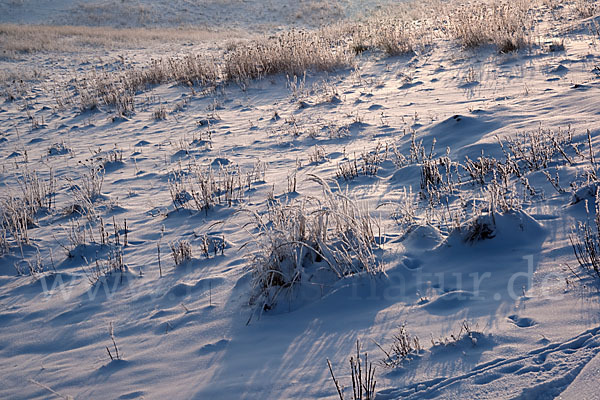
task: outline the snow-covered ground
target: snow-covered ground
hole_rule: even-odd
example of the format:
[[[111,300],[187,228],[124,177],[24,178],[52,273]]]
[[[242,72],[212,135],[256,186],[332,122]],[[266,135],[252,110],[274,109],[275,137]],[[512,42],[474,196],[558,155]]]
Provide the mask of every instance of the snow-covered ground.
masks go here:
[[[40,207],[28,228],[29,244],[13,246],[0,259],[0,398],[51,398],[176,399],[338,398],[325,360],[329,359],[348,399],[352,392],[348,358],[354,354],[357,339],[376,366],[377,398],[596,399],[600,344],[600,307],[597,282],[578,266],[569,238],[577,222],[594,218],[594,186],[584,174],[600,155],[600,59],[598,34],[588,28],[599,20],[570,20],[528,49],[502,55],[490,46],[468,51],[446,37],[414,54],[390,57],[371,51],[357,56],[355,67],[331,73],[310,73],[295,80],[279,75],[204,91],[200,88],[167,83],[136,94],[136,112],[119,118],[109,106],[81,113],[76,104],[58,105],[64,90],[72,90],[73,78],[100,68],[113,72],[125,65],[144,65],[152,56],[218,50],[220,43],[61,53],[34,53],[1,61],[6,71],[38,71],[25,82],[6,82],[5,99],[0,105],[0,196],[18,198],[34,170],[41,181],[54,183],[52,207]],[[312,207],[325,196],[316,176],[370,213],[374,221],[374,256],[381,272],[352,274],[334,280],[324,260],[306,257],[304,277],[267,306],[253,301],[253,262],[260,238],[253,213],[269,218],[279,204]],[[291,23],[279,2],[269,2],[276,12],[259,1],[178,2],[135,3],[152,9],[150,23],[173,25],[175,21],[224,25],[231,19],[244,26]],[[501,176],[485,174],[483,188],[463,167],[483,156],[504,160],[512,137],[566,140],[545,166],[530,168],[520,159],[522,176],[507,183],[514,209],[487,213],[491,181],[500,187]],[[0,13],[3,22],[92,22],[78,12],[72,21],[64,17],[81,2],[3,1]],[[188,184],[211,169],[217,180],[233,177],[235,194],[206,210],[196,209]],[[414,352],[392,369],[379,364],[401,326],[420,339],[421,351]],[[424,166],[433,160],[453,188],[437,204],[422,183]],[[170,247],[183,239],[190,242],[194,258],[175,266]],[[103,275],[102,268],[121,251],[126,270]],[[488,224],[476,238],[462,212]],[[83,204],[86,186],[102,185],[92,204]],[[344,16],[364,5],[339,2]],[[460,230],[444,218],[458,218]],[[311,2],[299,1],[286,7],[300,7]],[[482,204],[482,212],[473,211],[472,204]],[[258,6],[262,15],[247,13]]]

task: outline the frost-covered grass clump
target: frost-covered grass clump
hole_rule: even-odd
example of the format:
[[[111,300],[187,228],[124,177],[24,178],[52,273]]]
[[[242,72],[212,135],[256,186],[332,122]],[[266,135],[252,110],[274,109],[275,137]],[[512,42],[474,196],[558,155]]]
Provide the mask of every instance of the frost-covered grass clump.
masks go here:
[[[282,293],[291,294],[301,282],[306,284],[315,277],[312,284],[328,284],[326,276],[336,279],[359,273],[374,275],[382,271],[382,267],[376,258],[378,227],[377,222],[370,214],[368,208],[352,198],[338,186],[332,187],[322,179],[315,176],[311,178],[322,187],[321,196],[298,200],[272,200],[268,202],[268,208],[266,214],[253,213],[257,231],[253,241],[257,247],[250,257],[253,292],[251,303],[268,310],[273,307]],[[326,270],[325,274],[319,270]]]

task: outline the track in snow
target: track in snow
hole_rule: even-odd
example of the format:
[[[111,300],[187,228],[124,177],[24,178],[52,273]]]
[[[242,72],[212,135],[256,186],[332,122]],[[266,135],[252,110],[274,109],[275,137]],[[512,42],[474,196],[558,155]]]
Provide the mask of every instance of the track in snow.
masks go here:
[[[582,370],[600,351],[600,327],[595,327],[563,343],[554,343],[532,350],[521,356],[510,358],[499,358],[477,366],[467,373],[449,378],[438,378],[412,384],[406,387],[380,391],[376,396],[380,399],[412,399],[455,398],[456,393],[462,393],[463,398],[497,398],[500,393],[504,393],[504,398],[523,399],[553,399],[561,394],[575,379]]]

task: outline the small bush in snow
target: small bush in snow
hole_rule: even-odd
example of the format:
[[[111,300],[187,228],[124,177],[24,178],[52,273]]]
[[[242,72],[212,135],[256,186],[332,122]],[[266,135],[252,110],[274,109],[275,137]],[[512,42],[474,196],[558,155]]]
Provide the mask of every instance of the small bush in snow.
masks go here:
[[[95,166],[91,165],[85,174],[82,174],[78,183],[71,179],[67,179],[72,185],[72,194],[75,206],[79,212],[81,212],[91,223],[96,217],[96,208],[94,203],[101,197],[102,188],[104,181],[105,171],[102,166]]]
[[[176,266],[184,262],[192,259],[192,248],[190,243],[186,240],[181,240],[170,244],[171,253]]]
[[[162,105],[153,111],[153,117],[156,121],[165,120],[167,119],[167,113],[166,109],[164,105]]]
[[[570,239],[575,256],[581,268],[587,272],[600,279],[600,190],[597,185],[595,198],[596,206],[594,222],[594,227],[591,222],[579,223],[576,229],[576,232],[570,235]]]
[[[111,340],[112,344],[113,351],[111,353],[109,346],[105,346],[106,349],[111,361],[117,360],[121,360],[122,355],[120,353],[115,339],[113,323],[111,322],[109,325],[109,336]]]
[[[375,372],[376,368],[368,360],[368,354],[365,352],[362,360],[360,356],[360,344],[357,339],[356,350],[356,357],[350,357],[350,365],[352,381],[352,400],[371,400],[375,399],[375,389],[376,385]],[[334,374],[331,362],[327,360],[329,370],[340,400],[345,400],[343,389],[340,385]]]
[[[598,219],[596,217],[595,228],[593,228],[587,223],[580,223],[577,228],[577,233],[571,235],[570,238],[574,253],[580,266],[585,270],[600,279],[600,228]]]
[[[52,170],[46,179],[40,178],[36,172],[31,172],[25,168],[21,176],[17,177],[17,182],[20,188],[21,196],[11,193],[0,196],[0,252],[8,251],[10,241],[20,247],[30,243],[29,229],[35,225],[38,212],[42,210],[50,211],[53,206],[56,189],[56,182]]]
[[[444,337],[441,337],[437,340],[432,337],[431,340],[432,350],[437,347],[444,346],[456,345],[463,341],[470,342],[474,346],[478,344],[479,338],[484,337],[484,334],[478,330],[478,325],[473,326],[468,320],[464,320],[460,325],[458,333],[452,333],[448,336]]]
[[[91,285],[95,285],[96,283],[105,279],[115,273],[120,273],[122,278],[122,274],[126,272],[128,268],[125,264],[123,258],[123,252],[120,246],[111,246],[106,259],[100,260],[96,259],[95,263],[88,269],[83,269]]]
[[[382,364],[387,367],[397,367],[401,365],[403,361],[412,356],[417,355],[422,350],[418,336],[412,336],[407,332],[405,323],[399,327],[397,334],[393,334],[391,347],[387,351],[382,347],[378,345],[385,354],[386,358],[382,360]]]

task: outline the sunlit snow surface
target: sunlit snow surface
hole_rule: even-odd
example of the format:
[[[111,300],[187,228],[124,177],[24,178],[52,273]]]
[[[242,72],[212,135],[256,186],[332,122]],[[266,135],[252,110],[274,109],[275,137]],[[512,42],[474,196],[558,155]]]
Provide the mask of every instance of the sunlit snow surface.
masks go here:
[[[178,85],[162,85],[136,95],[136,113],[117,119],[108,107],[81,113],[74,104],[57,110],[56,89],[68,85],[73,76],[101,68],[113,72],[124,64],[146,65],[151,57],[220,49],[221,43],[200,43],[174,48],[168,46],[62,54],[38,53],[2,61],[3,67],[15,71],[39,71],[42,77],[25,83],[27,95],[0,102],[0,194],[20,193],[16,179],[26,167],[47,178],[51,169],[57,181],[56,206],[48,213],[40,212],[30,231],[33,244],[0,257],[0,398],[17,399],[60,397],[128,399],[196,399],[337,398],[325,360],[330,359],[347,396],[351,393],[348,360],[358,338],[373,362],[385,357],[375,342],[387,349],[400,324],[421,340],[423,351],[393,370],[377,366],[377,398],[512,399],[595,398],[600,337],[597,285],[577,267],[568,237],[574,224],[593,212],[593,195],[584,191],[578,203],[569,190],[559,194],[540,171],[528,173],[528,180],[541,194],[523,203],[523,211],[497,216],[494,237],[472,243],[426,224],[405,232],[391,216],[409,187],[416,196],[420,189],[420,166],[394,164],[392,147],[402,154],[410,153],[412,129],[428,151],[436,139],[435,154],[443,156],[448,146],[452,160],[503,155],[497,140],[540,129],[571,129],[584,152],[589,128],[595,149],[599,149],[600,82],[594,69],[600,62],[597,40],[584,28],[567,33],[566,51],[548,52],[543,45],[513,54],[499,54],[490,47],[468,52],[445,38],[429,50],[402,57],[360,56],[357,69],[328,74],[307,74],[304,91],[291,93],[286,77],[280,75],[242,85],[231,84],[213,93]],[[252,216],[247,210],[265,213],[269,199],[321,197],[321,190],[309,176],[320,176],[369,208],[382,227],[375,235],[385,243],[377,254],[386,271],[376,277],[357,275],[299,287],[273,309],[262,312],[249,304],[251,275],[248,254],[254,250]],[[132,4],[153,24],[186,25],[282,26],[296,23],[296,13],[311,2],[227,1],[203,2],[177,0],[169,2],[97,2],[117,27],[147,25],[126,15]],[[112,237],[113,221],[128,226],[128,243],[123,255],[128,270],[91,285],[88,277],[96,259],[107,257],[96,223],[85,243],[66,255],[70,229],[87,218],[67,212],[73,201],[73,185],[87,172],[91,157],[107,157],[114,148],[122,153],[122,160],[106,164],[103,186],[96,207]],[[205,211],[175,209],[168,187],[174,173],[190,166],[231,165],[250,172],[259,161],[267,166],[264,172],[232,207],[224,204]],[[94,23],[83,1],[2,1],[1,22]],[[390,149],[376,176],[360,176],[353,180],[335,179],[340,164],[377,147]],[[550,170],[566,188],[587,160],[576,157],[572,166],[558,161]],[[175,267],[168,244],[184,239],[193,245],[194,259]],[[224,242],[224,253],[202,255],[205,237]],[[444,345],[439,341],[457,334],[466,320],[475,333]],[[35,263],[38,248],[44,271],[29,277],[27,261]],[[115,353],[108,329],[111,324],[122,360],[111,360],[106,348]],[[353,16],[362,4],[339,2],[344,14]],[[317,163],[309,160],[318,145],[327,156]],[[165,106],[166,120],[156,120],[153,112]],[[295,173],[296,193],[288,193]]]

